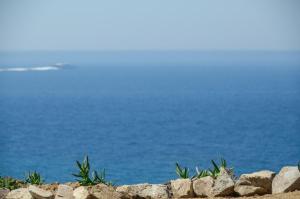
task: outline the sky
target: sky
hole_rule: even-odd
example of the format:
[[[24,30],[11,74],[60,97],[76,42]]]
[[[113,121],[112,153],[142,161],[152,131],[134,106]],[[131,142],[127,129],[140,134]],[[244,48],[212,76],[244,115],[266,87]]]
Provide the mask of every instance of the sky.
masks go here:
[[[0,0],[0,51],[53,50],[300,50],[300,0],[186,0],[111,0],[107,1],[81,0]]]

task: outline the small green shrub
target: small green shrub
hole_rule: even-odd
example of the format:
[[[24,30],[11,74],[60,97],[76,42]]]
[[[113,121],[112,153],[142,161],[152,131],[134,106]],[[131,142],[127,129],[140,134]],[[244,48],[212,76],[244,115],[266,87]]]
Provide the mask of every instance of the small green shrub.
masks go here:
[[[233,174],[233,170],[232,168],[228,169],[227,167],[227,163],[225,159],[221,158],[221,162],[220,166],[217,165],[214,160],[211,160],[213,167],[213,169],[209,169],[209,175],[214,178],[215,178],[220,175],[221,169],[227,169],[232,176]]]
[[[76,180],[80,183],[80,185],[88,186],[86,185],[92,185],[93,183],[94,182],[90,179],[89,175],[90,171],[90,167],[89,163],[88,156],[86,156],[83,161],[82,164],[78,161],[76,161],[76,163],[79,169],[79,173],[78,174],[74,174],[72,175],[78,178],[80,178]]]
[[[19,181],[10,177],[1,177],[0,175],[0,188],[12,190],[19,188],[20,188],[22,183]]]
[[[99,173],[99,175],[97,171],[93,171],[92,173],[92,177],[93,177],[92,181],[96,184],[102,183],[110,186],[113,186],[114,184],[113,182],[109,181],[106,180],[106,176],[105,169],[104,169]]]
[[[93,171],[92,174],[92,179],[90,176],[90,165],[88,156],[85,156],[85,157],[82,163],[81,163],[78,161],[76,161],[77,166],[79,169],[79,173],[77,174],[73,174],[73,176],[77,177],[77,181],[81,184],[79,185],[85,186],[94,185],[102,183],[108,185],[113,185],[113,183],[109,181],[106,180],[105,168],[99,174],[97,171]]]
[[[43,180],[41,176],[38,172],[35,171],[31,173],[30,170],[27,175],[25,180],[26,182],[27,183],[35,185],[39,185],[43,184]]]
[[[189,169],[187,167],[183,167],[185,168],[180,167],[179,163],[176,163],[176,172],[179,177],[183,179],[185,179],[189,178]]]
[[[227,170],[229,173],[229,174],[233,176],[233,169],[228,169],[227,167],[227,163],[225,159],[221,158],[220,165],[219,167],[214,160],[211,160],[212,166],[213,164],[213,169],[203,170],[199,170],[197,166],[196,169],[196,173],[192,178],[192,179],[197,178],[202,178],[208,176],[212,176],[210,177],[216,178],[220,175],[221,171],[222,168]]]
[[[220,169],[214,161],[215,160],[211,160],[212,166],[213,164],[213,169],[209,169],[210,175],[211,177],[216,178],[220,173]]]
[[[298,163],[298,169],[300,173],[300,160]]]
[[[199,170],[197,166],[196,169],[196,175],[192,178],[202,178],[210,175],[210,172],[207,170]]]

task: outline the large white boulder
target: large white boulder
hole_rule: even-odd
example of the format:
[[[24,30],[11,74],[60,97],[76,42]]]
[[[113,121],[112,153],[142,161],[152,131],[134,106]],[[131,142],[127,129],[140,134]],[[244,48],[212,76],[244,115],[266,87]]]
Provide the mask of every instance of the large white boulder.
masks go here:
[[[235,186],[234,191],[240,196],[247,196],[262,195],[266,194],[264,189],[260,187],[258,187],[243,185],[245,186]]]
[[[6,195],[6,199],[33,199],[33,198],[29,192],[30,191],[26,188],[18,188],[20,189],[16,189],[11,191]]]
[[[67,185],[61,184],[60,186],[59,184],[56,194],[55,199],[74,199],[73,193],[73,189],[72,187]]]
[[[102,199],[121,199],[123,195],[115,190],[113,187],[105,185],[106,184],[99,184],[92,186],[89,191],[92,195],[93,198]]]
[[[214,179],[210,176],[206,176],[208,177],[204,177],[194,180],[193,183],[193,190],[196,196],[199,197],[206,197],[212,195],[212,190],[214,183]]]
[[[221,168],[220,174],[216,179],[214,182],[214,187],[213,185],[211,196],[218,197],[229,196],[233,194],[234,192],[234,185],[235,185],[231,175],[226,169]]]
[[[37,187],[37,186],[30,185],[28,188],[28,189],[30,193],[34,199],[52,199],[54,198],[54,194],[52,192],[48,191],[42,189]]]
[[[73,191],[73,195],[74,199],[87,199],[92,198],[92,195],[86,186],[81,186],[77,188]]]
[[[298,190],[300,190],[300,173],[298,167],[294,166],[285,166],[287,167],[283,167],[273,180],[272,185],[272,193],[281,193],[293,191]]]
[[[229,196],[233,194],[234,192],[234,182],[230,173],[230,172],[223,168],[222,167],[219,175],[218,175],[216,179],[215,179],[210,176],[200,178],[193,181],[193,190],[196,196],[201,197],[218,197]]]
[[[108,186],[104,184],[96,184],[98,185],[90,186],[81,186],[75,189],[73,192],[74,199],[121,199],[123,195],[115,191],[113,187]]]
[[[160,199],[167,199],[169,194],[168,195],[167,187],[166,185],[156,184],[151,184],[146,183],[142,184],[130,185],[125,185],[117,187],[116,191],[120,192],[121,193],[127,193],[130,197],[135,198]]]
[[[237,193],[241,196],[246,196],[259,195],[268,194],[272,193],[272,184],[273,178],[276,176],[275,172],[264,170],[265,171],[253,172],[255,173],[245,174],[241,175],[238,181],[236,182],[234,190]]]
[[[194,196],[193,187],[191,179],[179,179],[175,180],[171,180],[170,182],[171,184],[171,188],[173,196],[173,197],[178,198],[192,198]]]

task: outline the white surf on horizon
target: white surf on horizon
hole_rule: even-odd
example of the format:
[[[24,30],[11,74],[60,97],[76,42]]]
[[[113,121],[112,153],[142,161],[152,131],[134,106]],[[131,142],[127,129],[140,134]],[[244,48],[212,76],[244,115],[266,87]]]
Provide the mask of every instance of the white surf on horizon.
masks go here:
[[[32,67],[0,67],[0,72],[19,72],[36,71],[44,71],[59,70],[63,68],[63,67],[67,65],[63,63],[57,63],[53,65],[44,66]]]

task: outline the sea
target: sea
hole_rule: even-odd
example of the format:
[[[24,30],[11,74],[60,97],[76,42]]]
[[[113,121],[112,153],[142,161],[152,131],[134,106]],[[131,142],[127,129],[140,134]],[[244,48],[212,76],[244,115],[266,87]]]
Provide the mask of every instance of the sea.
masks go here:
[[[297,165],[300,159],[300,51],[295,51],[68,51],[13,51],[0,53],[0,175],[24,179],[28,171],[38,171],[46,182],[67,182],[76,180],[72,173],[77,173],[76,160],[81,161],[88,154],[92,170],[100,171],[105,168],[107,180],[112,181],[116,184],[153,183],[163,183],[176,178],[175,163],[178,162],[183,167],[188,167],[191,176],[195,174],[195,166],[201,169],[212,168],[211,159],[219,163],[220,158],[224,158],[237,175],[267,169],[277,172],[285,165]]]

